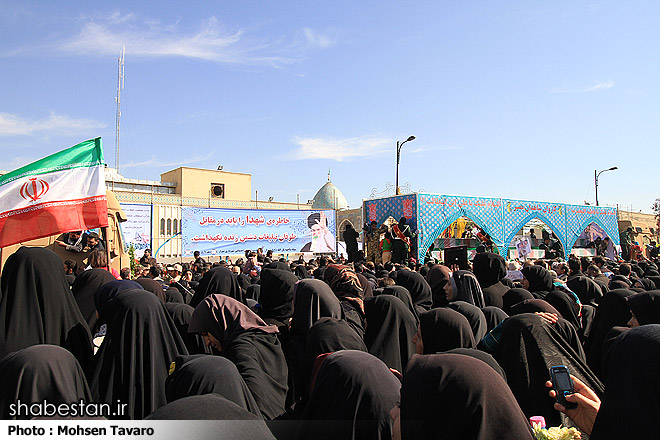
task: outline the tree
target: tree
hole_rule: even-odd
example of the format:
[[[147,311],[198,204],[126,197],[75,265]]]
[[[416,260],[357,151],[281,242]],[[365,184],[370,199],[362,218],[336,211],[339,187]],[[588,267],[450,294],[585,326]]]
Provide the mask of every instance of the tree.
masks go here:
[[[656,198],[651,207],[652,210],[655,215],[656,219],[656,224],[659,228],[660,226],[660,198]]]

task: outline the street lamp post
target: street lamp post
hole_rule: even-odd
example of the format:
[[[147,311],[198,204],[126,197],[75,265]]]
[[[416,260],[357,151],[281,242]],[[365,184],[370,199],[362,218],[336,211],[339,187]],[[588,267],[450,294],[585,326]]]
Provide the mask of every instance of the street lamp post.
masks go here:
[[[396,168],[396,179],[395,181],[396,195],[400,195],[399,180],[399,172],[400,154],[401,148],[406,142],[413,141],[416,137],[411,135],[412,136],[408,137],[404,142],[397,141],[397,145]]]
[[[596,169],[594,172],[595,180],[595,196],[596,206],[599,206],[598,195],[598,179],[599,177],[603,172],[616,170],[619,168],[615,166],[608,169],[602,170],[598,173]]]

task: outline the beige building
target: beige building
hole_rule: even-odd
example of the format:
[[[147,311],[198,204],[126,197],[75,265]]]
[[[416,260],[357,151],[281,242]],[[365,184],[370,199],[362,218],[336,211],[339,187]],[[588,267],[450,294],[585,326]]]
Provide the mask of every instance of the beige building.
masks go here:
[[[247,201],[251,200],[251,175],[247,174],[221,171],[223,170],[211,170],[185,167],[181,167],[174,170],[161,174],[161,181],[176,184],[175,189],[175,193],[183,197],[200,198],[210,198],[241,201]]]
[[[658,220],[654,214],[650,214],[639,212],[634,212],[618,210],[618,221],[619,231],[625,231],[629,226],[633,228],[635,242],[636,241],[646,250],[645,246],[650,244],[651,241],[660,242],[660,234]]]
[[[256,193],[252,199],[251,174],[183,167],[161,174],[161,181],[153,181],[125,178],[111,168],[106,168],[106,187],[114,192],[120,204],[152,205],[151,242],[153,253],[160,249],[155,257],[161,262],[180,262],[182,257],[181,236],[176,234],[181,231],[181,207],[191,207],[247,209],[266,209],[299,210],[312,209],[311,204],[286,203],[269,200],[259,200]],[[136,256],[140,257],[142,253],[138,251]]]

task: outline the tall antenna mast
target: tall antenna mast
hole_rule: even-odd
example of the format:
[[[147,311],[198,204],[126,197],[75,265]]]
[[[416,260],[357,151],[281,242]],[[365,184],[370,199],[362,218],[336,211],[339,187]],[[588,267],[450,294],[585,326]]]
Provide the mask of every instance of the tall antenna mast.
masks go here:
[[[121,91],[124,87],[124,62],[125,46],[122,46],[122,50],[120,56],[118,59],[118,81],[116,101],[117,106],[116,111],[116,129],[115,152],[115,168],[119,174],[119,153],[120,131],[120,122],[121,114],[120,105]]]

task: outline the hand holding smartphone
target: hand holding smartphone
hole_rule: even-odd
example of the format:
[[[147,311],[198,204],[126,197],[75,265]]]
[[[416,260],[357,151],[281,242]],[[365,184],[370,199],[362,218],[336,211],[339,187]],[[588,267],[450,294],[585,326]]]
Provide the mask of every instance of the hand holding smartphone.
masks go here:
[[[564,413],[586,434],[590,435],[601,404],[599,397],[585,384],[579,378],[570,375],[567,367],[563,365],[550,367],[551,381],[546,382],[545,386],[553,389],[549,393],[549,397],[558,399],[553,408]],[[566,396],[570,396],[571,402],[566,400]]]
[[[556,393],[557,402],[567,409],[573,409],[578,407],[576,403],[567,401],[565,397],[570,394],[574,394],[574,385],[567,367],[563,365],[555,366],[550,368],[551,382],[552,380],[553,388]]]

